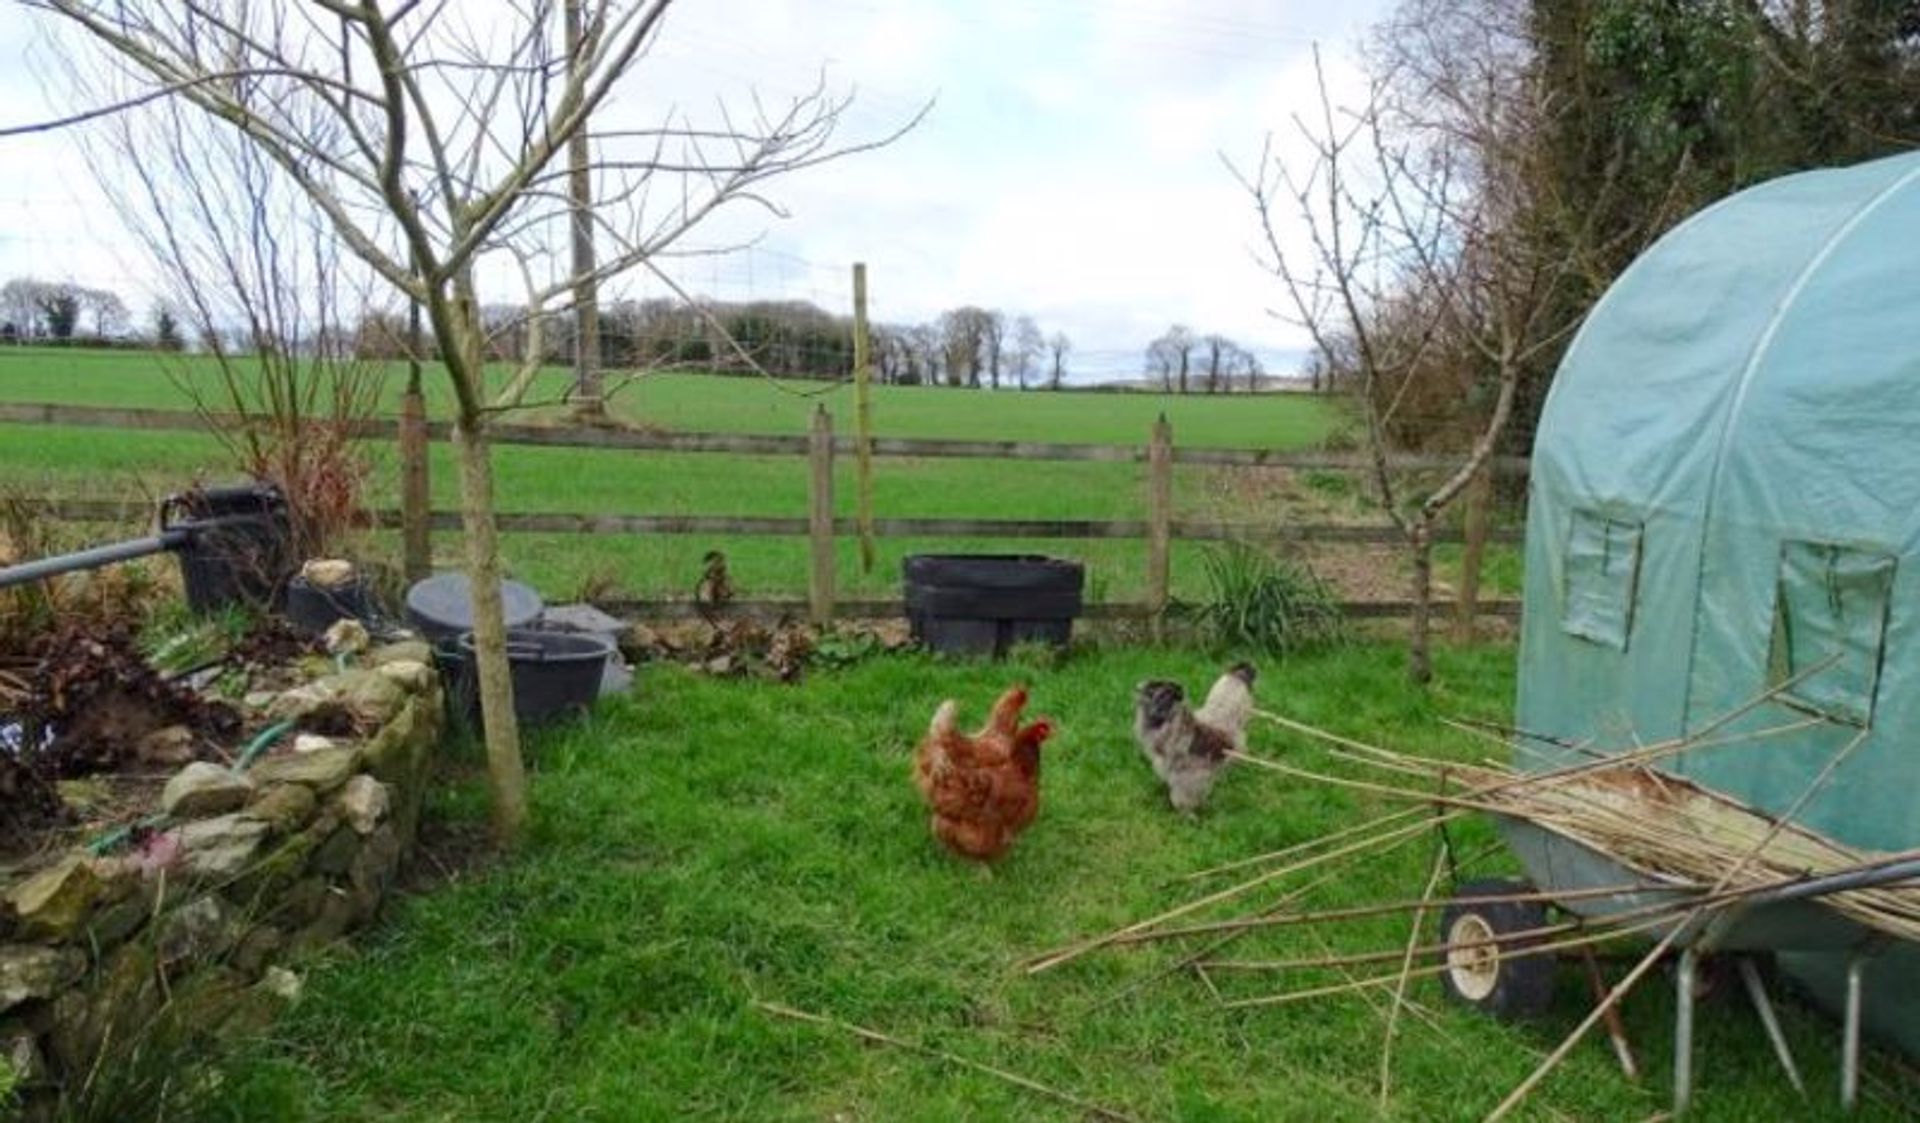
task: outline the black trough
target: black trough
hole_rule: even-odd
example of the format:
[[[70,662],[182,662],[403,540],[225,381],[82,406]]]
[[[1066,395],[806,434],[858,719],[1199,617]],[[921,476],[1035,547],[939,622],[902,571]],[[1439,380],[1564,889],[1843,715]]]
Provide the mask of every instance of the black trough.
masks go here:
[[[1001,658],[1017,643],[1036,642],[1064,650],[1070,642],[1073,622],[1083,609],[1084,566],[1079,563],[1037,555],[912,555],[903,560],[906,608],[914,640],[933,650],[949,654]]]

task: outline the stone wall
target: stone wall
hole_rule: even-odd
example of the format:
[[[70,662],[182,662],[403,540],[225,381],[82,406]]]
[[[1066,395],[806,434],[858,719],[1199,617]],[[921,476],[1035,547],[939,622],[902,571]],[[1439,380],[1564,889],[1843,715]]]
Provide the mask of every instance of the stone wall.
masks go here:
[[[190,763],[168,783],[157,811],[164,815],[117,846],[78,849],[0,891],[0,1053],[27,1090],[53,1088],[92,1071],[103,1055],[167,1018],[198,1032],[261,1024],[298,993],[299,980],[282,962],[337,939],[375,915],[413,838],[443,716],[441,693],[424,645],[411,642],[363,654],[355,666],[274,696],[249,699],[270,721],[293,720],[300,726],[371,731],[364,737],[289,734],[242,773],[210,762]]]

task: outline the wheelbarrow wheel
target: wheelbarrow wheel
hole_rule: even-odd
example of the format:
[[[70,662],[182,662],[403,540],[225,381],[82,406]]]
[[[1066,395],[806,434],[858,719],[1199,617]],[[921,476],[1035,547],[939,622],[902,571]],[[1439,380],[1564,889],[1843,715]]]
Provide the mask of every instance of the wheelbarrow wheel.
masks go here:
[[[1552,1002],[1555,960],[1547,953],[1525,954],[1525,949],[1538,942],[1534,939],[1507,940],[1510,935],[1545,928],[1548,914],[1543,902],[1475,899],[1522,896],[1535,891],[1530,882],[1487,878],[1461,884],[1442,913],[1441,935],[1448,946],[1442,953],[1441,981],[1450,998],[1507,1022],[1543,1016]]]

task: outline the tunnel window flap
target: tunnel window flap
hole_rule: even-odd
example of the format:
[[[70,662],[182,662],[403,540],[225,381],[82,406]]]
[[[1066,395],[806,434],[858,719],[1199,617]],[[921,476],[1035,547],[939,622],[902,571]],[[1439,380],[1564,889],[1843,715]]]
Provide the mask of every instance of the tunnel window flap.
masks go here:
[[[1640,522],[1583,510],[1574,511],[1565,557],[1566,591],[1562,624],[1568,634],[1621,651],[1627,648],[1632,623],[1643,528]]]
[[[1786,703],[1836,721],[1863,727],[1871,722],[1881,665],[1896,559],[1885,553],[1822,542],[1788,541],[1781,549],[1769,663],[1769,680]]]

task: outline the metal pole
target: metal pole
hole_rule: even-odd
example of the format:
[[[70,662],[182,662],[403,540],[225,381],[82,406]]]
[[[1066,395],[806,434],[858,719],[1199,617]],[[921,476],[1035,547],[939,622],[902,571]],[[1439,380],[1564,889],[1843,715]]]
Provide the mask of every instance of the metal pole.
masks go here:
[[[1866,958],[1856,954],[1849,957],[1847,966],[1841,1082],[1841,1099],[1843,1110],[1851,1113],[1857,1105],[1859,1077],[1859,1062],[1863,974]]]
[[[1804,1098],[1806,1090],[1789,1045],[1782,1031],[1758,970],[1750,956],[1740,956],[1738,960],[1739,969],[1749,995],[1782,1067],[1795,1090]]]
[[[0,569],[0,588],[6,588],[85,569],[91,569],[177,549],[188,540],[188,533],[183,530],[170,530],[155,536],[97,547],[69,554],[59,555]]]
[[[1690,1103],[1692,1091],[1693,1030],[1694,1026],[1694,987],[1698,954],[1694,947],[1690,946],[1682,951],[1676,973],[1676,1008],[1673,1115],[1679,1116],[1685,1113]]]

